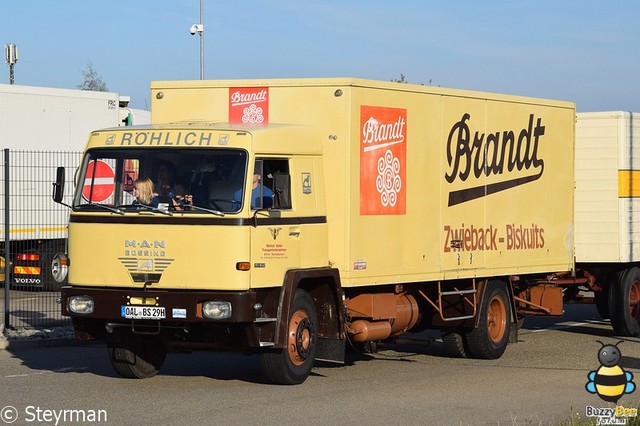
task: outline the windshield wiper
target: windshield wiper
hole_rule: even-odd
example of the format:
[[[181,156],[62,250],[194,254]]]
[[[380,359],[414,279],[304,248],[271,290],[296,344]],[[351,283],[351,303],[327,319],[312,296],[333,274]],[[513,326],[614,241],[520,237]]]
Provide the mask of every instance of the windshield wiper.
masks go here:
[[[190,204],[189,205],[185,204],[184,206],[183,204],[183,208],[191,207],[195,210],[200,211],[211,213],[217,216],[224,217],[225,215],[226,214],[218,210],[210,209]]]
[[[136,203],[138,204],[134,204],[131,206],[137,207],[141,207],[147,210],[160,213],[171,216],[173,215],[173,213],[167,209],[162,209],[153,206],[140,203]]]
[[[183,210],[170,211],[162,209],[149,205],[138,203],[134,204],[130,204],[120,205],[117,207],[122,207],[128,210],[132,208],[139,210],[142,209],[154,212],[158,212],[164,214],[172,216],[177,212],[182,213],[186,210],[190,208],[195,210],[209,213],[213,214],[217,216],[224,217],[226,214],[218,210],[210,209],[190,204],[180,204]]]
[[[87,204],[77,205],[73,207],[76,208],[81,208],[89,206],[96,206],[109,211],[115,213],[122,215],[126,214],[121,210],[121,209],[107,205],[93,202],[91,202]]]

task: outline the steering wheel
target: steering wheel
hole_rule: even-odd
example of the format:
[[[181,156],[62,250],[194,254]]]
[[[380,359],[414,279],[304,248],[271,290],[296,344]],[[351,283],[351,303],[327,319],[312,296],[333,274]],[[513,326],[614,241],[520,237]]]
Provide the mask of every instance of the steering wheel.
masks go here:
[[[218,199],[212,198],[214,199],[209,199],[203,202],[204,206],[212,208],[219,211],[232,211],[236,210],[235,206],[240,204],[240,202],[234,200],[226,199]],[[221,208],[219,203],[227,203],[229,208],[225,209]]]

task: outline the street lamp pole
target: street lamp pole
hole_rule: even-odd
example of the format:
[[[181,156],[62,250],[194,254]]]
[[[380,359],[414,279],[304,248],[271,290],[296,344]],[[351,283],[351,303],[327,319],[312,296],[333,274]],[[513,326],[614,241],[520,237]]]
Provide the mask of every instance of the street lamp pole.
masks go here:
[[[204,81],[204,27],[203,23],[204,9],[204,0],[200,0],[200,19],[199,24],[193,24],[189,30],[191,35],[199,34],[200,38],[200,79]]]
[[[200,36],[200,79],[204,81],[204,28],[203,23],[204,9],[203,11],[204,5],[204,0],[200,0],[200,29],[201,27]]]

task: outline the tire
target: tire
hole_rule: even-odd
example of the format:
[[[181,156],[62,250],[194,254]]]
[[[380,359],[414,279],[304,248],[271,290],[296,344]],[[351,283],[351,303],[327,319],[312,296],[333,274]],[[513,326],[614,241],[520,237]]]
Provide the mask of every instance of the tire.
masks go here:
[[[52,262],[55,255],[60,252],[65,252],[65,246],[64,241],[61,242],[49,242],[44,244],[39,250],[41,270],[41,274],[43,285],[43,289],[46,291],[60,291],[62,286],[67,284],[68,280],[68,275],[63,282],[58,282],[53,278],[52,271]]]
[[[287,327],[287,347],[277,351],[263,353],[261,357],[263,372],[273,383],[285,385],[301,384],[309,375],[314,364],[317,347],[317,315],[312,299],[306,291],[298,289],[295,294]]]
[[[467,358],[469,357],[467,345],[464,334],[460,330],[454,329],[442,329],[441,334],[442,340],[446,351],[449,356],[455,358]]]
[[[164,362],[167,353],[166,349],[157,338],[146,336],[140,336],[132,335],[127,333],[122,335],[121,341],[116,343],[110,343],[107,349],[112,366],[121,377],[141,379],[155,376]]]
[[[479,323],[478,327],[466,333],[465,338],[470,356],[473,358],[486,359],[497,359],[503,354],[509,341],[510,325],[510,308],[509,297],[504,283],[497,281],[489,281],[486,286],[478,315],[479,315]]]
[[[616,275],[616,279],[609,285],[609,306],[611,322],[614,330],[617,335],[629,337],[634,336],[640,336],[640,268],[636,267],[621,271]]]

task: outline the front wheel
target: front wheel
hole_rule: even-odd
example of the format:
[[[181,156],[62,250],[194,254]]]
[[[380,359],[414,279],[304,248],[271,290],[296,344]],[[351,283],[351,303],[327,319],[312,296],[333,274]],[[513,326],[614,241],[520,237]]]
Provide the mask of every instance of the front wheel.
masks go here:
[[[142,379],[155,376],[164,362],[167,353],[166,349],[157,338],[149,336],[139,336],[128,333],[124,333],[119,342],[109,344],[107,349],[111,363],[115,370],[121,377]]]
[[[640,336],[640,268],[634,267],[619,272],[609,287],[609,307],[611,322],[614,330],[618,335],[625,336]]]
[[[509,341],[510,323],[510,319],[509,298],[505,284],[498,281],[491,281],[487,283],[479,312],[480,318],[478,327],[468,332],[465,337],[469,353],[473,358],[490,359],[497,359],[503,354]]]
[[[314,363],[317,346],[317,315],[312,299],[306,291],[298,289],[295,294],[287,327],[287,346],[279,351],[263,353],[261,357],[263,370],[266,376],[274,383],[288,385],[303,383],[310,373]]]

